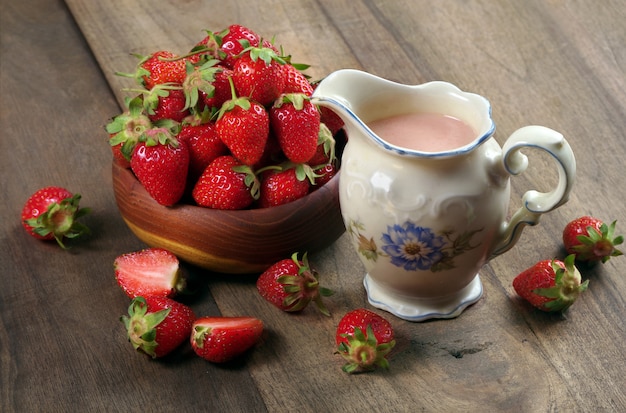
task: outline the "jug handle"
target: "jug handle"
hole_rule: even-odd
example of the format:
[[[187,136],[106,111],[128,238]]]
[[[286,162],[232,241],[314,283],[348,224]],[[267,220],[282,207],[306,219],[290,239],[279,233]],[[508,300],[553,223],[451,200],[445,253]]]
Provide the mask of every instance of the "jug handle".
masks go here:
[[[561,133],[545,127],[532,125],[520,128],[509,137],[502,148],[502,165],[510,175],[517,175],[525,171],[528,165],[528,157],[520,152],[524,147],[543,149],[556,160],[558,169],[558,182],[555,188],[548,192],[539,192],[535,190],[529,190],[523,195],[522,206],[514,214],[508,222],[503,223],[500,232],[499,242],[494,248],[490,258],[493,258],[507,251],[514,246],[526,225],[537,225],[542,214],[553,210],[564,204],[568,199],[575,180],[576,168],[575,158],[572,149]]]

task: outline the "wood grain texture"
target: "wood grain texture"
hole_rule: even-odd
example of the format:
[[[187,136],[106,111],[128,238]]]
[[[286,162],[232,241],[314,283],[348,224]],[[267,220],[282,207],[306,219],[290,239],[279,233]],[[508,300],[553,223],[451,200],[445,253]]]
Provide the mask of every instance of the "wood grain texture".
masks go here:
[[[589,213],[607,220],[618,219],[618,231],[626,232],[624,160],[626,156],[626,30],[626,9],[621,1],[422,1],[279,0],[222,2],[191,0],[177,2],[68,0],[63,2],[37,0],[35,5],[6,1],[0,14],[1,138],[2,208],[7,212],[2,221],[0,312],[0,411],[31,411],[179,411],[314,412],[349,411],[407,412],[411,411],[612,412],[626,410],[625,352],[626,258],[618,257],[601,266],[580,268],[591,287],[564,316],[539,313],[518,300],[510,284],[515,275],[539,259],[564,256],[559,233],[570,218]],[[187,301],[198,314],[256,315],[268,326],[263,343],[244,359],[229,366],[215,366],[193,357],[186,346],[165,361],[153,362],[133,353],[117,320],[129,304],[113,280],[112,263],[116,255],[144,247],[123,222],[114,200],[104,123],[117,113],[130,80],[114,75],[114,71],[131,71],[136,61],[130,53],[148,53],[161,48],[183,53],[203,37],[203,29],[221,29],[232,23],[244,24],[267,37],[274,36],[297,61],[314,64],[309,72],[315,79],[339,68],[359,68],[406,84],[443,79],[491,100],[500,144],[521,125],[538,124],[563,132],[577,156],[577,182],[569,202],[526,230],[515,248],[483,267],[484,297],[456,319],[414,324],[388,316],[399,336],[389,370],[347,377],[340,369],[341,361],[333,352],[333,332],[343,312],[368,304],[362,285],[363,269],[344,234],[330,247],[309,257],[324,285],[336,291],[326,302],[332,317],[322,317],[311,308],[298,315],[282,313],[259,298],[252,277],[232,277],[185,266],[201,290]],[[94,234],[67,252],[29,238],[21,229],[17,216],[26,198],[40,186],[59,183],[83,194],[83,204],[95,210],[85,221]],[[518,208],[521,195],[529,188],[548,189],[556,177],[551,158],[529,150],[531,165],[525,173],[513,179],[511,210]],[[45,351],[39,351],[38,341],[45,341]]]

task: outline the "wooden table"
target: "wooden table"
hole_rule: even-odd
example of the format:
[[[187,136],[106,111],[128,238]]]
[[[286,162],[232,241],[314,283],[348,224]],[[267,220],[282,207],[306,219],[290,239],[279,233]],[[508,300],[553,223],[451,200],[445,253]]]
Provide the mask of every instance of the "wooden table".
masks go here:
[[[587,213],[618,222],[618,230],[626,233],[626,183],[623,170],[626,133],[626,8],[622,1],[389,1],[279,1],[178,2],[67,0],[1,2],[1,118],[2,230],[0,308],[0,411],[5,412],[134,411],[324,412],[347,411],[402,412],[510,411],[521,412],[614,412],[626,410],[625,375],[626,257],[582,270],[591,287],[564,316],[536,312],[517,298],[510,283],[516,274],[540,259],[564,256],[559,235],[568,220]],[[109,118],[119,113],[125,80],[112,73],[131,70],[136,60],[129,53],[148,53],[162,48],[182,53],[203,37],[203,29],[219,30],[234,22],[246,25],[266,37],[274,36],[297,61],[314,64],[309,73],[318,78],[340,68],[359,68],[406,84],[442,79],[491,99],[499,143],[520,126],[539,123],[562,132],[573,147],[578,163],[578,179],[568,204],[542,218],[541,225],[527,229],[514,249],[483,267],[484,297],[456,319],[411,323],[389,316],[399,339],[389,370],[350,376],[341,371],[341,359],[334,352],[334,329],[343,313],[360,306],[370,307],[361,284],[363,269],[345,235],[330,247],[310,258],[326,285],[337,293],[326,302],[333,316],[325,318],[311,308],[298,315],[279,312],[256,294],[253,277],[212,274],[187,265],[186,270],[203,280],[201,293],[185,301],[199,314],[256,315],[268,325],[264,342],[245,358],[227,366],[214,365],[194,356],[188,346],[158,362],[133,353],[119,320],[129,302],[116,285],[111,265],[116,256],[145,247],[125,226],[116,209],[110,177],[111,157],[103,127]],[[94,210],[84,221],[94,233],[68,251],[30,238],[20,226],[19,213],[26,198],[39,187],[53,183],[83,194],[83,204]],[[555,175],[549,159],[533,156],[529,170],[512,182],[512,209],[527,188],[548,188]]]

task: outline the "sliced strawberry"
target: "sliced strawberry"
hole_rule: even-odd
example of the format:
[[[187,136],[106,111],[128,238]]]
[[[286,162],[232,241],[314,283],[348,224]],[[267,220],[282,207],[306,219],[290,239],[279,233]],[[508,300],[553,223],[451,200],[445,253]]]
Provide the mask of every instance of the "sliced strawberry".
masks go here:
[[[124,254],[117,257],[114,262],[114,270],[117,283],[130,298],[147,295],[173,297],[178,293],[184,291],[186,284],[185,278],[183,277],[178,258],[172,252],[159,248],[148,248],[143,250]]]
[[[262,321],[253,317],[203,317],[197,319],[193,324],[190,342],[195,353],[206,360],[215,363],[222,363],[233,359],[239,356],[254,346],[261,338],[264,326]]]

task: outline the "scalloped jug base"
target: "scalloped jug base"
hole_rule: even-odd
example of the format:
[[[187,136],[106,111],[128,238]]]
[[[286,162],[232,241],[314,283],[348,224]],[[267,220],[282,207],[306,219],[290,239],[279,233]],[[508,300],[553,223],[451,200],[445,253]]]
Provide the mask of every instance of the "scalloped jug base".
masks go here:
[[[478,274],[474,278],[468,285],[458,292],[442,299],[411,297],[401,296],[385,289],[368,274],[364,278],[363,283],[367,293],[369,303],[373,306],[391,313],[397,317],[408,321],[417,322],[425,321],[431,319],[445,319],[454,318],[458,316],[469,306],[475,303],[482,297],[483,291],[482,283]]]

